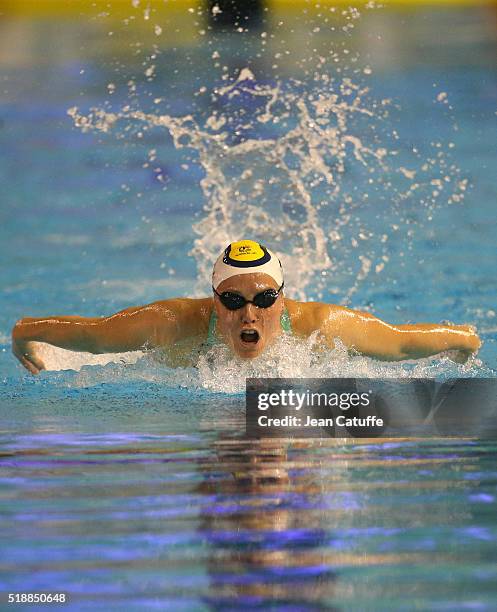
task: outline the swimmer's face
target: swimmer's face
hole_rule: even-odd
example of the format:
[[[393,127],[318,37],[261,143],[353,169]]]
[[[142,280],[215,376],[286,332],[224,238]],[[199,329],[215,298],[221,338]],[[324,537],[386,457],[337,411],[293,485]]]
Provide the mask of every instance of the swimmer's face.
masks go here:
[[[281,333],[280,318],[284,308],[284,298],[281,290],[275,303],[268,308],[260,308],[251,303],[247,303],[241,308],[237,310],[229,310],[223,305],[218,296],[214,294],[214,305],[218,319],[218,330],[226,343],[237,355],[245,359],[251,359],[259,356]],[[267,274],[259,273],[253,273],[234,276],[222,282],[217,288],[219,295],[227,291],[239,294],[248,300],[253,300],[254,296],[268,289],[280,289],[275,280]]]

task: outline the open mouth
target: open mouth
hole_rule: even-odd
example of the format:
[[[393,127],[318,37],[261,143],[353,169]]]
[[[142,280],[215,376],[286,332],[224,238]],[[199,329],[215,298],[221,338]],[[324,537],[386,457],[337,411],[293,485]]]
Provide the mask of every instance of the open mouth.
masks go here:
[[[243,330],[240,335],[240,337],[243,343],[245,343],[256,344],[259,340],[259,333],[255,330]]]

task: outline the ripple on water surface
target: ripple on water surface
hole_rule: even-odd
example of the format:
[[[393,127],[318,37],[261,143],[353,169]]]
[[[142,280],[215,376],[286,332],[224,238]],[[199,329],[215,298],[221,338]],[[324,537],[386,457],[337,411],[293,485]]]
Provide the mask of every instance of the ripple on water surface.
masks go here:
[[[478,604],[487,607],[496,595],[496,444],[467,439],[357,441],[337,440],[303,441],[252,441],[241,439],[237,428],[243,424],[232,419],[230,428],[218,421],[218,430],[198,428],[197,434],[169,433],[75,434],[43,433],[12,436],[2,444],[3,584],[10,590],[66,590],[79,608],[94,605],[117,610],[125,598],[133,606],[148,601],[177,608],[238,607],[248,603],[260,605],[346,606],[406,609],[406,599],[423,607]]]

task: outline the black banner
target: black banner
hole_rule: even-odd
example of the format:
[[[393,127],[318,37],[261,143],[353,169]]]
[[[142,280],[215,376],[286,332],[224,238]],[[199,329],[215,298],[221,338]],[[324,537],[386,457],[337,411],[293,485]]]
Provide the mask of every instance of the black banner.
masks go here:
[[[497,378],[463,378],[438,381],[431,379],[367,379],[363,378],[331,379],[247,379],[246,394],[246,420],[247,436],[255,438],[391,437],[420,436],[459,436],[497,437]]]

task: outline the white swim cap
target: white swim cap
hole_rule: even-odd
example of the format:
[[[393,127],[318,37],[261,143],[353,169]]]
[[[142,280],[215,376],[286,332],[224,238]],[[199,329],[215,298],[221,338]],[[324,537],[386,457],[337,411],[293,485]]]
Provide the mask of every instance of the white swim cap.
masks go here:
[[[218,258],[214,265],[212,279],[212,284],[216,291],[221,282],[233,276],[241,274],[260,273],[265,273],[274,279],[280,287],[283,283],[283,274],[281,262],[275,254],[259,243],[249,240],[242,240],[230,244]]]

